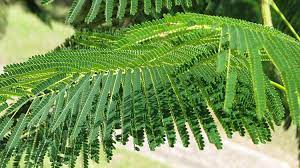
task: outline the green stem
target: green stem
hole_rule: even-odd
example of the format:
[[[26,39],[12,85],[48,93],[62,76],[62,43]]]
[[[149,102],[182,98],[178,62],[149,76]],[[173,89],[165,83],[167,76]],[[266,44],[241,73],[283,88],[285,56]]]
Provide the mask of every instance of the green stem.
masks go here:
[[[261,10],[263,22],[263,25],[271,27],[273,27],[271,14],[270,5],[270,0],[261,0]]]
[[[295,30],[289,22],[284,15],[280,10],[276,4],[273,0],[271,0],[271,5],[272,7],[278,14],[287,26],[296,38],[296,39],[300,41],[300,37],[299,36]]]
[[[280,90],[284,91],[286,93],[287,92],[286,88],[278,83],[277,83],[273,81],[269,80],[271,84],[272,85]]]

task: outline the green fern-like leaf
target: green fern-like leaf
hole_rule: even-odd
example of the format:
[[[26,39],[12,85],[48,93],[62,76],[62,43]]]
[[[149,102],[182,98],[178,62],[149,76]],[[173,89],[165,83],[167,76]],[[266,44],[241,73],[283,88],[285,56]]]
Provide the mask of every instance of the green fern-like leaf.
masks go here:
[[[144,9],[143,10],[145,14],[149,15],[152,13],[159,13],[165,8],[171,10],[174,5],[172,0],[165,0],[167,1],[159,0],[155,0],[153,4],[150,0],[129,0],[131,1],[124,0],[120,0],[116,1],[112,0],[108,0],[104,1],[105,5],[104,4],[102,8],[102,0],[92,0],[89,7],[89,11],[85,17],[84,22],[89,24],[95,20],[98,15],[105,15],[105,22],[110,23],[114,17],[122,19],[128,10],[131,15],[136,15],[139,10],[139,4],[143,4]],[[88,4],[87,0],[73,0],[72,4],[67,17],[66,20],[67,23],[73,23],[78,16],[82,14],[84,4]],[[192,7],[193,5],[192,0],[187,0],[183,2],[176,0],[175,5],[181,6]],[[50,4],[55,0],[41,0],[41,4]],[[114,11],[117,7],[117,15],[113,16]]]
[[[72,23],[75,19],[76,17],[79,13],[83,6],[85,2],[85,0],[74,0],[72,4],[72,6],[67,17],[66,22],[68,23]]]
[[[172,147],[176,142],[178,133],[184,148],[190,144],[189,128],[200,150],[205,148],[203,137],[205,133],[210,141],[218,149],[222,149],[222,142],[215,119],[219,122],[229,138],[236,132],[243,136],[248,133],[254,143],[265,143],[271,140],[270,128],[281,123],[284,115],[283,101],[274,86],[283,90],[294,122],[299,125],[299,103],[300,84],[298,79],[299,67],[300,43],[274,29],[255,24],[233,19],[193,14],[178,14],[174,16],[167,16],[163,19],[138,25],[112,34],[89,32],[77,32],[74,38],[69,39],[68,43],[76,44],[76,48],[65,45],[44,55],[34,56],[24,63],[8,65],[0,76],[0,94],[2,98],[0,106],[0,137],[1,165],[5,165],[13,156],[18,164],[19,156],[15,151],[24,152],[25,167],[43,166],[43,157],[48,154],[54,168],[65,164],[74,168],[77,157],[82,156],[86,168],[89,159],[100,160],[96,157],[101,145],[108,160],[112,157],[116,142],[127,143],[131,136],[136,149],[148,141],[149,148],[153,150],[162,144],[167,143]],[[283,85],[272,83],[263,71],[262,61],[270,61],[279,71]]]
[[[122,18],[124,17],[126,9],[127,4],[127,0],[119,0],[119,5],[117,14],[117,18],[121,19]],[[146,11],[145,12],[147,15]]]
[[[88,23],[92,22],[96,17],[100,9],[100,8],[102,1],[103,0],[93,0],[92,5],[86,18],[85,17],[85,22]]]

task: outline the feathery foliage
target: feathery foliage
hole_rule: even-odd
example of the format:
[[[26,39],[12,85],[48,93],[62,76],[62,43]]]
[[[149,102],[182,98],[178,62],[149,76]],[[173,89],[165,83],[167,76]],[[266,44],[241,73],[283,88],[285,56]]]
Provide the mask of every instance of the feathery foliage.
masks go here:
[[[151,0],[104,0],[106,1],[98,0],[90,0],[92,1],[84,0],[72,0],[72,4],[67,17],[66,22],[69,23],[73,23],[76,19],[83,16],[86,23],[90,23],[94,21],[97,15],[105,16],[105,21],[110,24],[113,18],[121,19],[126,15],[130,15],[134,16],[139,13],[143,13],[147,15],[154,16],[163,12],[163,10],[169,10],[176,6],[178,7],[187,8],[205,3],[201,2],[189,0],[185,1],[173,0],[169,0],[165,1],[161,0],[156,0],[152,2]],[[42,4],[48,4],[54,1],[52,0],[41,0]],[[83,12],[88,9],[87,13]],[[213,2],[208,1],[212,4]]]
[[[229,138],[236,131],[243,137],[247,132],[255,144],[271,141],[271,130],[274,125],[280,125],[285,113],[281,98],[263,70],[262,61],[268,61],[275,65],[281,76],[292,118],[296,124],[300,125],[300,80],[296,77],[300,75],[300,44],[292,38],[274,29],[239,20],[195,14],[178,14],[174,16],[167,16],[163,19],[145,23],[110,34],[92,32],[79,32],[64,45],[49,53],[32,57],[27,62],[9,65],[4,68],[4,73],[0,75],[0,95],[2,99],[0,106],[0,149],[1,163],[3,167],[13,156],[19,164],[20,155],[24,155],[27,167],[42,166],[44,156],[48,155],[53,167],[59,167],[64,164],[73,167],[78,156],[83,152],[84,166],[88,167],[88,160],[100,161],[98,156],[101,145],[109,161],[117,141],[126,144],[131,136],[137,151],[146,141],[152,150],[167,142],[171,148],[180,137],[183,147],[188,147],[191,140],[188,129],[189,128],[200,149],[204,149],[203,133],[207,135],[209,142],[215,145],[217,149],[222,149],[222,141],[217,126],[219,122]],[[78,9],[80,4],[79,0],[74,7]]]

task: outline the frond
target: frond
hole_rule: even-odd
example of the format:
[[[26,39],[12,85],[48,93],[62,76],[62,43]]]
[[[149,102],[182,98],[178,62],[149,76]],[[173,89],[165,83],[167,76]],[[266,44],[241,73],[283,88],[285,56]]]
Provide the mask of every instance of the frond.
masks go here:
[[[96,17],[100,9],[100,8],[102,1],[103,0],[93,0],[92,3],[91,7],[88,14],[87,15],[86,19],[85,17],[85,22],[88,23],[92,22]]]
[[[242,136],[248,133],[254,143],[265,143],[271,140],[271,130],[274,124],[279,125],[283,118],[284,110],[280,96],[262,69],[262,61],[269,60],[274,64],[280,73],[293,120],[299,125],[299,106],[300,80],[296,78],[299,73],[299,66],[300,45],[294,39],[275,30],[254,24],[232,19],[193,14],[179,14],[173,17],[167,16],[163,19],[135,26],[114,34],[79,32],[67,42],[77,44],[75,48],[64,46],[44,55],[34,56],[24,63],[8,65],[0,76],[0,95],[2,99],[0,106],[0,145],[1,165],[5,165],[11,157],[15,157],[17,165],[20,152],[24,152],[25,164],[29,167],[42,165],[44,156],[48,154],[54,168],[64,164],[74,168],[76,158],[82,156],[86,168],[89,158],[99,161],[98,152],[102,146],[108,160],[112,157],[116,142],[127,144],[129,137],[133,137],[133,142],[137,150],[147,141],[151,151],[165,143],[173,147],[179,137],[184,147],[189,146],[190,141],[189,128],[200,149],[204,149],[203,135],[206,134],[210,142],[218,149],[222,149],[222,142],[216,118],[230,138],[236,131]]]
[[[71,8],[66,19],[67,24],[68,23],[72,23],[76,18],[80,12],[85,2],[85,0],[74,0],[72,4]]]
[[[88,13],[84,15],[84,22],[89,24],[95,20],[97,16],[101,16],[99,15],[105,16],[105,22],[110,23],[114,17],[115,18],[122,19],[126,14],[135,15],[141,12],[145,13],[147,15],[158,13],[162,12],[164,8],[170,10],[176,6],[180,6],[188,8],[192,7],[194,5],[198,4],[198,2],[192,3],[192,0],[181,1],[179,0],[174,1],[170,0],[162,1],[164,0],[156,0],[152,2],[151,0],[116,0],[118,1],[110,0],[93,0],[89,1],[85,0],[73,0],[71,8],[69,9],[69,13],[66,19],[66,23],[73,23],[75,20],[75,18],[83,14],[85,12],[81,12],[85,9],[88,9]],[[41,4],[50,4],[55,0],[41,0]],[[88,8],[83,8],[84,5]]]

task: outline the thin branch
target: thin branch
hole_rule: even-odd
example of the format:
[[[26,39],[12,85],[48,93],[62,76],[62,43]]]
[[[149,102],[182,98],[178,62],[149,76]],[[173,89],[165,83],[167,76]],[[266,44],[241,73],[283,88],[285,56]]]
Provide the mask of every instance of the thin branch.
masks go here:
[[[299,36],[295,30],[289,22],[284,15],[280,10],[276,4],[273,0],[269,0],[271,1],[271,5],[273,9],[274,9],[284,22],[296,38],[296,39],[300,41],[300,37]]]
[[[271,80],[269,80],[271,84],[272,85],[280,90],[284,91],[286,93],[287,92],[286,88],[278,83],[275,82]]]

